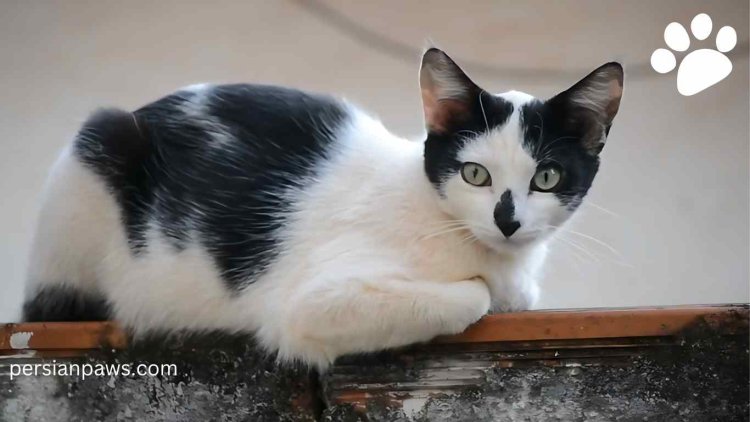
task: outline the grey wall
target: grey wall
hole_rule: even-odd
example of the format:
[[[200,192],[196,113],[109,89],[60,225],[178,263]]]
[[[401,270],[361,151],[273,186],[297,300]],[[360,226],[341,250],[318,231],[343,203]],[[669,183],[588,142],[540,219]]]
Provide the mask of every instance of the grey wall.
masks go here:
[[[613,58],[628,65],[624,101],[603,156],[603,166],[586,205],[570,229],[583,233],[562,235],[578,246],[557,242],[546,276],[542,307],[583,307],[748,301],[749,252],[748,101],[748,1],[723,0],[506,2],[377,2],[329,0],[325,3],[392,40],[420,48],[428,37],[457,58],[506,69],[495,72],[481,71],[486,66],[465,66],[478,82],[493,92],[515,88],[543,97],[567,87],[586,72]],[[49,165],[91,110],[103,104],[134,108],[184,85],[197,82],[257,81],[341,94],[377,114],[394,132],[411,137],[421,133],[421,114],[416,78],[418,60],[393,57],[346,35],[292,1],[46,1],[0,0],[0,290],[0,321],[16,319],[38,195]],[[645,66],[654,48],[663,47],[662,30],[671,21],[687,23],[700,11],[711,14],[716,30],[727,23],[735,28],[743,50],[733,57],[734,69],[728,79],[694,97],[683,97],[676,92],[674,75],[657,75]],[[512,68],[548,70],[541,75],[517,73]]]

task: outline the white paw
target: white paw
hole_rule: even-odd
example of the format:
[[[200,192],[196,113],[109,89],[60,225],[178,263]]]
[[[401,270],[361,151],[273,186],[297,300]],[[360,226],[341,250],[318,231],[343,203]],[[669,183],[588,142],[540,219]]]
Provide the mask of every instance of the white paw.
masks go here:
[[[731,51],[735,47],[737,40],[736,31],[730,26],[724,26],[717,33],[715,43],[717,49],[707,48],[695,50],[686,55],[681,61],[677,73],[677,89],[683,96],[690,96],[698,93],[726,78],[732,72],[732,63],[724,53]],[[687,51],[691,44],[689,35],[684,26],[676,22],[672,22],[665,29],[664,38],[668,47],[675,51],[682,52]],[[655,71],[662,73],[668,73],[676,67],[677,61],[672,51],[664,48],[659,48],[652,53],[651,64]],[[691,23],[691,33],[698,40],[705,40],[712,33],[712,22],[710,17],[703,13],[694,17]]]
[[[489,312],[491,301],[490,292],[485,282],[479,279],[456,282],[455,286],[465,300],[457,302],[463,304],[447,312],[443,316],[443,331],[439,334],[454,334],[462,332],[469,326],[476,322]]]

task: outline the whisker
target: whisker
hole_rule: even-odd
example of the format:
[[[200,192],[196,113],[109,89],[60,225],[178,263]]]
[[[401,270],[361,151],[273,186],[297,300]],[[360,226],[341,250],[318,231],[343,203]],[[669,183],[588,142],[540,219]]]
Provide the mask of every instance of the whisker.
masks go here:
[[[459,227],[455,227],[440,231],[424,236],[420,237],[421,240],[425,240],[450,233],[460,231],[467,230],[468,228],[464,226],[457,226]]]
[[[540,131],[539,137],[539,141],[534,155],[538,157],[540,153],[541,147],[542,149],[542,144],[541,140],[543,139],[544,133],[543,129],[544,125],[543,117],[539,111],[535,112],[540,120],[539,132]]]
[[[592,236],[569,229],[565,228],[564,227],[563,231],[588,239],[604,247],[614,254],[618,256],[619,258],[623,258],[623,255],[615,248],[603,241]]]
[[[592,207],[612,216],[616,217],[621,218],[621,215],[614,212],[608,209],[594,203],[589,200],[586,200],[583,204],[592,206]]]
[[[582,246],[578,244],[570,239],[565,238],[561,236],[555,236],[555,239],[562,241],[570,246],[571,246],[577,249],[585,254],[595,261],[600,263],[600,261],[599,257],[586,249]]]
[[[578,232],[570,231],[568,229],[564,229],[557,232],[559,236],[554,236],[555,239],[560,240],[567,244],[585,252],[598,262],[602,262],[600,260],[601,256],[588,251],[579,244],[570,239],[561,236],[564,233],[577,234],[598,244],[605,247],[613,253],[618,259],[614,259],[605,257],[606,261],[623,267],[632,268],[636,268],[632,263],[627,262],[625,257],[615,249],[600,240]]]
[[[487,117],[485,111],[484,106],[482,100],[482,94],[485,92],[481,90],[480,89],[479,96],[479,100],[480,106],[484,119],[486,125],[486,129],[488,133],[490,130]]]
[[[460,244],[462,245],[465,244],[472,244],[478,241],[478,238],[475,237],[473,233],[470,232],[469,234],[462,239]]]
[[[562,140],[568,140],[575,139],[575,137],[569,136],[563,136],[555,139],[544,145],[544,148],[542,148],[541,152],[543,155],[547,155],[553,150],[552,145]],[[564,144],[563,146],[560,147],[564,147]]]
[[[556,229],[562,232],[573,234],[584,238],[592,241],[604,247],[611,252],[621,258],[624,256],[615,248],[603,241],[590,235],[570,229],[566,227],[562,227],[558,226],[548,225],[548,227]]]

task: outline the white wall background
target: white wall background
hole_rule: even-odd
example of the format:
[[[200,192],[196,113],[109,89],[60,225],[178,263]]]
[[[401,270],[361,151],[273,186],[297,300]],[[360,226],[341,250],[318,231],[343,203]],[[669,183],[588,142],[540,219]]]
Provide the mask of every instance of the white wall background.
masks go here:
[[[747,0],[571,1],[379,2],[328,0],[324,3],[390,39],[419,48],[431,39],[455,57],[501,68],[534,68],[553,72],[538,76],[465,67],[484,88],[498,92],[514,88],[545,97],[565,88],[589,70],[611,59],[621,60],[631,72],[626,78],[624,99],[603,156],[603,166],[590,196],[590,201],[571,228],[599,241],[572,234],[565,235],[579,246],[557,243],[546,277],[542,306],[555,308],[728,302],[747,302],[749,273],[748,76],[748,4]],[[220,82],[237,81],[275,83],[343,95],[377,114],[395,133],[414,136],[421,132],[421,113],[416,77],[418,58],[395,58],[345,34],[291,0],[281,1],[48,1],[0,0],[0,317],[0,321],[15,320],[19,309],[27,256],[39,192],[49,165],[91,110],[104,104],[134,109],[181,86],[202,81]],[[661,76],[634,65],[646,63],[654,48],[663,47],[662,30],[671,21],[687,23],[700,11],[711,14],[716,28],[728,24],[738,30],[740,50],[733,56],[734,70],[727,80],[689,99],[676,93],[674,74]]]

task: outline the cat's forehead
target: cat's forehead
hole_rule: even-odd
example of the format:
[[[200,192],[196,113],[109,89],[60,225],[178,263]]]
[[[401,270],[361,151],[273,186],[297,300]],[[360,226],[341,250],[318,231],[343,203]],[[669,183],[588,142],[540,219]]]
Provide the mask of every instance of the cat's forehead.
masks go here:
[[[495,94],[495,96],[509,102],[513,105],[514,111],[516,111],[526,104],[535,101],[536,99],[535,97],[529,94],[519,91],[511,90],[503,93]]]
[[[511,165],[516,168],[531,168],[535,167],[535,161],[527,148],[525,140],[526,131],[524,120],[522,116],[524,107],[530,104],[539,102],[535,97],[521,91],[510,91],[493,95],[497,100],[509,103],[512,106],[507,108],[509,115],[503,120],[503,124],[488,128],[489,130],[485,131],[475,138],[473,142],[465,143],[465,148],[460,153],[460,157],[466,161],[475,160],[489,166],[506,165]]]

